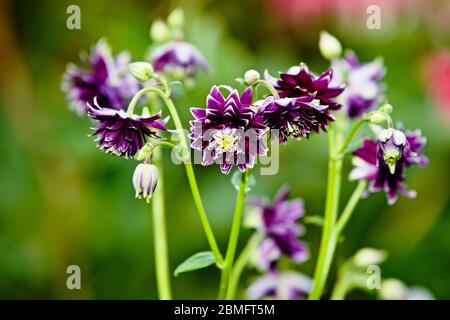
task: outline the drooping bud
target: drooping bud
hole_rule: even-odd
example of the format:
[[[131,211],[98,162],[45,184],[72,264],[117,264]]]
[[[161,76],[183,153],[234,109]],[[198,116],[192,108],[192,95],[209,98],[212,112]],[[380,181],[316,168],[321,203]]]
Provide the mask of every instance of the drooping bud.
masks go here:
[[[167,21],[170,27],[175,28],[182,28],[184,24],[184,12],[182,8],[176,8],[170,13],[167,19]]]
[[[342,53],[342,47],[340,43],[337,39],[327,32],[326,31],[322,31],[320,35],[319,45],[319,49],[321,53],[326,59],[331,60],[335,58],[340,57]]]
[[[143,198],[149,203],[157,184],[158,180],[158,173],[157,169],[154,165],[146,163],[140,163],[136,168],[133,175],[133,185],[136,193],[135,197],[140,199]]]
[[[391,128],[381,130],[378,137],[379,143],[380,155],[382,159],[389,167],[391,174],[395,174],[395,167],[398,160],[402,157],[404,149],[408,144],[405,134],[402,131]]]
[[[249,85],[253,85],[254,84],[260,79],[260,75],[259,72],[253,69],[249,69],[251,70],[246,71],[244,75],[244,79]]]
[[[172,36],[170,28],[167,25],[164,21],[160,20],[156,20],[152,25],[150,31],[150,35],[152,40],[156,42],[162,43],[170,40]]]
[[[152,76],[154,71],[152,66],[150,63],[146,62],[133,62],[128,65],[129,72],[138,80],[142,82],[145,82],[151,79]]]

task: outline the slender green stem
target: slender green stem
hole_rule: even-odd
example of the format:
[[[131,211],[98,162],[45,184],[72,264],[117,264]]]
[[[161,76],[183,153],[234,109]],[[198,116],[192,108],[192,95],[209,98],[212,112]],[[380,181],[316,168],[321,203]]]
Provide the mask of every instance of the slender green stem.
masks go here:
[[[230,276],[232,272],[232,268],[235,254],[237,246],[243,211],[244,200],[248,182],[249,174],[250,170],[247,169],[246,172],[242,173],[241,176],[239,190],[237,196],[232,225],[224,265],[222,271],[219,294],[219,299],[223,299],[227,297],[226,296],[230,280]]]
[[[345,152],[348,146],[351,142],[354,136],[358,130],[366,121],[366,119],[362,118],[355,122],[354,124],[350,130],[350,131],[341,147],[336,155],[337,157],[342,156]]]
[[[165,215],[164,192],[162,160],[161,150],[159,149],[154,151],[153,156],[153,164],[157,166],[159,177],[158,186],[153,195],[151,203],[153,223],[154,244],[155,258],[155,265],[158,295],[161,300],[168,300],[172,299],[170,283],[170,277],[166,227]]]
[[[280,97],[277,91],[268,81],[264,80],[259,80],[255,82],[255,85],[262,85],[268,89],[276,100],[280,99]]]
[[[343,211],[337,223],[336,227],[336,231],[338,235],[341,235],[351,216],[357,204],[361,198],[362,195],[367,186],[367,181],[365,180],[361,180],[358,184],[350,198]]]
[[[221,267],[223,263],[223,258],[220,252],[211,227],[208,220],[201,198],[192,165],[186,158],[184,162],[190,187],[199,216],[210,247],[215,257],[217,265]],[[149,88],[144,88],[137,92],[130,103],[127,112],[128,114],[132,114],[138,101],[143,95],[151,93],[157,94],[163,101],[169,110],[171,116],[177,130],[181,146],[185,150],[189,150],[189,146],[185,135],[184,134],[183,127],[179,116],[175,106],[169,96],[165,92],[158,88],[154,87],[147,87]],[[189,156],[186,152],[185,156]]]
[[[313,287],[308,299],[315,300],[320,299],[326,282],[335,248],[337,236],[334,230],[338,211],[341,180],[342,163],[342,159],[334,157],[336,150],[342,139],[343,128],[336,123],[331,123],[328,129],[329,158],[328,169],[328,179],[325,212],[324,224],[318,259],[314,275]]]
[[[349,288],[349,284],[345,276],[346,275],[340,275],[332,291],[330,299],[333,300],[344,300],[344,299]]]
[[[247,244],[237,259],[233,268],[230,280],[228,291],[226,295],[226,300],[231,300],[235,298],[235,296],[241,275],[245,267],[248,263],[250,259],[250,256],[254,251],[262,239],[260,234],[255,234],[248,240]]]

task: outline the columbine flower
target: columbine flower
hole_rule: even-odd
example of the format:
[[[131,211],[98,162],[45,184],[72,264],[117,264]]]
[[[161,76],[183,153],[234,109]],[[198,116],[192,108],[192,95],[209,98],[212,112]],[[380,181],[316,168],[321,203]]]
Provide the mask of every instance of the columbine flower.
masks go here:
[[[270,272],[265,275],[258,278],[251,284],[246,293],[248,299],[254,300],[268,298],[283,300],[293,300],[300,299],[305,294],[309,293],[312,287],[312,281],[304,275],[296,272]]]
[[[273,78],[266,72],[266,80],[270,82],[278,91],[281,98],[295,98],[308,97],[319,100],[311,107],[306,107],[301,104],[298,106],[300,110],[308,109],[307,116],[304,121],[311,126],[310,130],[314,130],[318,132],[321,129],[326,130],[327,123],[334,120],[332,112],[340,109],[341,105],[334,100],[343,92],[344,88],[339,86],[332,86],[331,82],[333,75],[332,69],[327,71],[318,76],[316,76],[308,70],[307,66],[303,64],[300,66],[291,67],[286,73],[280,73],[280,79]],[[298,99],[300,103],[305,103],[306,98]]]
[[[252,88],[247,88],[240,97],[237,90],[227,87],[222,87],[229,90],[229,95],[224,97],[217,86],[213,86],[207,98],[207,109],[191,108],[191,112],[196,120],[191,121],[191,132],[190,137],[193,141],[191,147],[202,152],[202,165],[207,166],[216,162],[220,163],[220,168],[223,173],[229,173],[233,165],[236,165],[241,172],[253,167],[255,163],[257,155],[265,155],[267,151],[267,146],[261,137],[267,129],[262,123],[262,117],[254,112],[251,107],[252,95]]]
[[[391,174],[394,174],[397,161],[401,159],[404,154],[408,156],[410,152],[409,144],[404,133],[402,131],[391,128],[387,129],[383,129],[378,135],[378,156],[377,154],[378,161],[384,161],[388,166]]]
[[[350,180],[369,180],[369,192],[376,192],[382,190],[386,192],[389,204],[395,204],[399,193],[409,198],[415,197],[416,193],[414,190],[408,190],[404,183],[404,170],[414,164],[423,166],[427,163],[427,159],[421,152],[426,140],[417,129],[415,132],[408,132],[404,135],[406,139],[406,143],[400,143],[400,148],[397,144],[403,140],[397,133],[397,141],[387,144],[381,140],[368,140],[363,141],[362,146],[354,152],[353,163],[355,167],[350,174]],[[390,168],[388,163],[396,159],[393,170]],[[381,138],[385,138],[382,133]],[[391,139],[394,137],[392,132]],[[387,164],[385,159],[388,159]]]
[[[332,84],[345,84],[345,89],[342,95],[343,105],[349,117],[354,118],[360,117],[363,113],[368,111],[375,107],[381,100],[383,92],[383,87],[381,81],[385,73],[382,60],[376,59],[368,63],[360,63],[353,52],[348,52],[344,59],[337,59],[333,60],[332,67],[334,71],[334,76],[332,80]]]
[[[154,165],[146,163],[140,163],[136,168],[134,172],[132,181],[136,193],[135,197],[140,199],[143,198],[148,202],[149,202],[157,185],[158,181],[158,173],[157,169]]]
[[[279,143],[283,143],[287,142],[289,136],[295,139],[299,139],[310,136],[311,130],[319,128],[319,124],[315,116],[315,112],[321,112],[325,107],[318,104],[318,100],[311,96],[307,96],[295,98],[284,98],[276,99],[272,96],[268,96],[265,100],[255,103],[260,107],[260,111],[263,116],[264,124],[273,130],[277,130]]]
[[[201,52],[193,45],[183,41],[172,41],[157,48],[152,54],[151,58],[155,71],[160,72],[166,72],[177,78],[180,76],[185,76],[189,78],[194,78],[197,69],[202,69],[205,73],[208,69],[207,63]]]
[[[93,108],[90,104],[88,110],[88,115],[93,119],[98,121],[98,125],[92,135],[97,135],[98,147],[108,153],[112,153],[119,156],[130,157],[134,156],[144,145],[148,137],[158,138],[157,133],[151,129],[166,130],[165,124],[166,120],[158,121],[161,117],[160,113],[152,116],[148,116],[128,115],[125,111],[108,108],[103,108],[95,104]]]
[[[69,64],[63,78],[61,89],[65,92],[71,108],[79,114],[85,114],[87,111],[87,103],[93,104],[95,97],[101,105],[106,105],[114,109],[119,109],[124,105],[126,100],[130,99],[140,87],[139,83],[129,74],[127,68],[131,58],[127,52],[123,52],[114,57],[111,52],[110,48],[105,40],[100,40],[96,45],[92,47],[90,54],[86,59],[87,69],[83,69],[73,64]]]
[[[299,225],[298,221],[304,214],[304,205],[301,199],[295,199],[288,201],[289,192],[289,188],[282,188],[272,204],[263,199],[253,199],[250,203],[259,209],[254,214],[258,215],[255,226],[257,230],[263,233],[264,237],[259,247],[257,254],[257,265],[263,270],[273,270],[276,263],[282,255],[286,256],[297,262],[305,261],[308,257],[308,250],[306,244],[297,238],[304,233],[303,226]]]

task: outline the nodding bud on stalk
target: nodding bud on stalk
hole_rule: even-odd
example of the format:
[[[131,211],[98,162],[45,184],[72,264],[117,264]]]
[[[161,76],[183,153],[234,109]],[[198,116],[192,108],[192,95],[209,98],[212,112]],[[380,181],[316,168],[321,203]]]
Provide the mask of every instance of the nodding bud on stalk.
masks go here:
[[[340,43],[337,39],[327,32],[326,31],[322,31],[320,35],[319,45],[319,49],[321,53],[326,59],[331,60],[335,58],[340,57],[342,53],[342,47]]]
[[[156,188],[158,180],[158,173],[157,169],[154,165],[146,163],[140,163],[136,168],[133,175],[133,185],[136,192],[136,198],[143,198],[149,203],[154,191]]]
[[[380,250],[372,248],[362,248],[354,255],[353,260],[354,264],[359,267],[367,267],[371,265],[377,265],[386,260],[387,254],[384,250]]]
[[[150,63],[146,62],[133,62],[128,65],[129,72],[139,81],[144,82],[150,80],[153,75],[154,71],[152,66]]]
[[[379,141],[379,145],[381,153],[380,155],[384,161],[389,167],[391,174],[395,174],[395,168],[397,161],[401,159],[404,151],[404,148],[408,146],[408,143],[405,135],[402,131],[391,128],[387,129],[384,129],[380,132],[378,137]]]
[[[260,75],[258,71],[251,69],[247,71],[246,71],[244,75],[244,79],[249,85],[253,85],[254,84],[260,79]]]

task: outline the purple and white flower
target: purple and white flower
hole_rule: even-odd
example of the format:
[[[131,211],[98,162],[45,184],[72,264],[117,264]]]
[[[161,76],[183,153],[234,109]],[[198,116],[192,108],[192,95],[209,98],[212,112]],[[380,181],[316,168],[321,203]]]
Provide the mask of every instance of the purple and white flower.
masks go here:
[[[158,172],[157,168],[153,165],[148,163],[140,163],[136,168],[134,172],[132,180],[135,191],[135,197],[140,199],[143,198],[148,202],[149,202],[156,188],[158,181]]]
[[[113,109],[121,109],[126,103],[140,88],[139,82],[132,76],[128,73],[128,64],[130,61],[130,56],[127,52],[123,52],[113,57],[111,49],[105,40],[101,39],[91,50],[90,55],[84,59],[87,65],[86,69],[81,68],[74,64],[69,64],[63,78],[61,88],[66,95],[70,108],[81,115],[86,114],[88,108],[87,104],[94,104],[94,97],[102,105],[106,105]]]
[[[258,216],[253,220],[256,221],[254,227],[263,234],[263,239],[260,244],[257,252],[256,261],[257,266],[263,270],[274,270],[277,262],[281,256],[285,256],[296,262],[302,262],[308,259],[309,255],[308,249],[306,244],[297,238],[304,233],[304,227],[297,222],[304,214],[304,205],[302,199],[287,200],[289,193],[289,188],[282,188],[273,203],[271,203],[264,199],[253,199],[249,202],[258,209],[254,214]]]
[[[191,129],[192,148],[202,152],[202,165],[206,166],[219,162],[222,173],[228,174],[234,165],[242,172],[249,168],[253,168],[257,155],[265,155],[267,152],[267,147],[262,136],[268,130],[263,124],[262,116],[258,114],[253,110],[251,105],[252,99],[252,88],[247,88],[240,97],[237,90],[227,87],[221,87],[230,93],[226,96],[223,95],[216,85],[211,90],[207,98],[207,105],[206,109],[200,108],[190,108],[195,120],[190,121]]]
[[[200,69],[207,73],[208,69],[208,65],[203,55],[198,48],[187,42],[175,40],[175,41],[169,42],[155,49],[151,56],[152,63],[155,71],[168,73],[172,75],[179,74],[184,75],[188,78],[194,78],[197,69]]]
[[[341,96],[344,108],[350,118],[356,118],[376,107],[382,98],[384,89],[381,81],[386,72],[381,59],[376,59],[368,63],[360,63],[356,55],[352,52],[348,52],[343,59],[334,59],[332,65],[334,72],[334,76],[331,83],[335,85],[344,84],[345,89]]]
[[[103,108],[94,103],[94,106],[88,105],[88,115],[93,119],[98,121],[98,125],[92,135],[97,137],[98,147],[108,153],[112,153],[118,156],[133,157],[144,145],[148,137],[159,138],[156,131],[151,129],[166,130],[165,124],[165,120],[160,121],[161,113],[151,116],[141,116],[134,114],[130,115],[121,109],[117,110],[109,108]]]
[[[390,132],[382,131],[380,139],[376,140],[367,139],[363,141],[362,146],[353,153],[353,160],[354,168],[350,173],[349,179],[354,180],[365,180],[369,181],[368,192],[375,192],[385,190],[389,204],[393,204],[397,201],[399,193],[408,198],[415,198],[416,192],[407,188],[404,183],[405,177],[404,173],[406,168],[414,164],[422,166],[427,165],[427,158],[422,153],[423,146],[425,145],[426,141],[419,130],[404,133],[401,129],[388,129]]]

